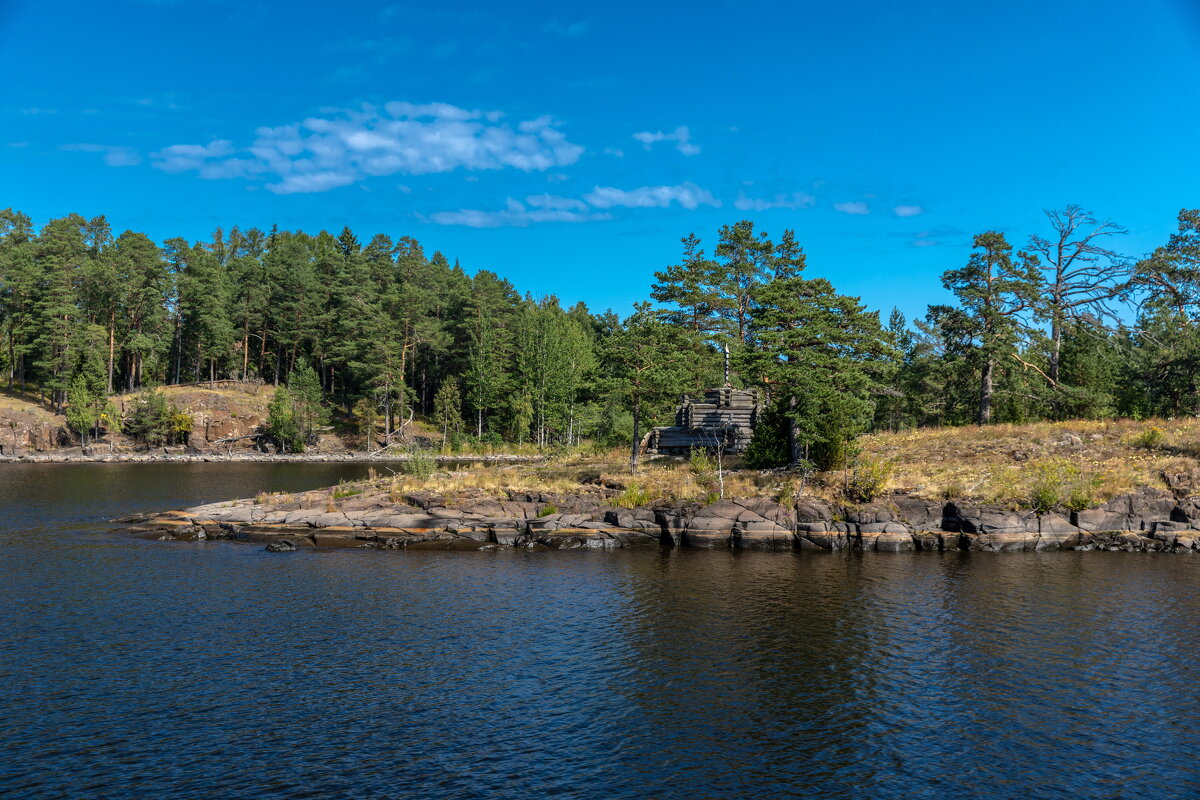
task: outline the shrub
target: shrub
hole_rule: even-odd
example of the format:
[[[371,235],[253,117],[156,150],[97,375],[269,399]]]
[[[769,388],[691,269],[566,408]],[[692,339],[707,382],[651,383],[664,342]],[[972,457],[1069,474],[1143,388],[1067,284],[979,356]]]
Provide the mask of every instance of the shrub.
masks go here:
[[[787,421],[774,407],[767,407],[761,411],[750,442],[743,455],[743,462],[748,469],[770,469],[787,466],[790,460],[790,454],[788,446]]]
[[[1133,442],[1135,446],[1147,449],[1155,449],[1163,443],[1164,439],[1164,433],[1163,429],[1157,426],[1150,426],[1135,436]]]
[[[540,518],[545,517],[558,512],[558,510],[556,506],[552,504],[547,504],[539,510],[537,517]]]
[[[709,455],[705,448],[695,447],[690,451],[689,466],[693,473],[699,476],[706,476],[715,471],[716,466],[714,461]]]
[[[122,426],[123,431],[134,439],[153,447],[174,443],[186,442],[194,424],[191,416],[168,401],[162,393],[156,390],[150,390],[137,395],[127,417]]]
[[[948,500],[960,499],[966,496],[967,491],[964,485],[960,482],[956,480],[952,480],[942,486],[941,491],[941,499]]]
[[[624,490],[610,499],[610,504],[614,506],[630,508],[634,508],[646,505],[652,500],[651,491],[635,481],[629,483]]]
[[[1077,465],[1063,460],[1056,460],[1032,464],[1029,471],[1028,497],[1030,506],[1041,515],[1060,507],[1077,511],[1091,507],[1095,502],[1097,490],[1103,482],[1103,476],[1085,474]]]
[[[853,502],[868,502],[878,497],[884,490],[894,470],[894,462],[861,457],[856,462],[848,477],[845,492],[847,498]]]
[[[436,460],[431,452],[419,449],[414,449],[409,454],[407,459],[401,465],[401,471],[406,475],[425,481],[432,477],[436,464]]]

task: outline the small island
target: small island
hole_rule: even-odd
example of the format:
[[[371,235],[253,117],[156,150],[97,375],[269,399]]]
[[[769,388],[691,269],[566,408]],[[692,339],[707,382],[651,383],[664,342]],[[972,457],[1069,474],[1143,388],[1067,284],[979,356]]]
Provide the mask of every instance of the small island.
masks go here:
[[[989,426],[938,431],[873,434],[862,438],[857,468],[805,476],[790,470],[746,470],[735,455],[719,464],[714,456],[697,451],[688,458],[661,456],[646,460],[637,476],[631,476],[616,455],[578,454],[532,464],[486,465],[440,473],[419,461],[375,471],[366,480],[300,493],[278,493],[123,519],[124,529],[147,538],[188,541],[222,539],[257,543],[277,551],[317,548],[476,550],[518,547],[555,550],[672,547],[789,551],[992,551],[1097,550],[1135,552],[1194,552],[1200,548],[1200,474],[1181,453],[1192,436],[1192,421],[1142,423],[1129,421]]]

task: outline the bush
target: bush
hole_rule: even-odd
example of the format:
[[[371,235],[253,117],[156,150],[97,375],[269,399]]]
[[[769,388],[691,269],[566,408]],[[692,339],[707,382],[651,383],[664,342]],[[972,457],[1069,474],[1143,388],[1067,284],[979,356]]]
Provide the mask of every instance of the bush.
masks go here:
[[[136,440],[154,448],[166,444],[186,443],[194,423],[192,417],[168,401],[162,393],[155,389],[141,393],[136,397],[127,417],[122,426],[124,432]]]
[[[1076,511],[1088,508],[1095,504],[1095,494],[1103,479],[1098,475],[1087,475],[1075,464],[1062,460],[1031,464],[1029,472],[1028,496],[1030,506],[1041,515],[1060,507]]]
[[[548,516],[557,513],[558,511],[557,507],[552,504],[547,504],[538,511],[537,517],[540,518]]]
[[[635,481],[629,483],[623,491],[610,499],[610,504],[617,507],[634,508],[647,505],[653,499],[649,490]]]
[[[705,477],[711,476],[716,470],[716,464],[705,448],[695,447],[690,451],[689,466],[694,475]]]
[[[1135,446],[1147,449],[1155,449],[1163,443],[1165,437],[1163,429],[1156,426],[1150,426],[1135,436],[1133,441]]]
[[[894,462],[872,459],[863,457],[856,460],[854,467],[848,477],[845,492],[847,499],[853,502],[868,502],[877,498],[883,493],[894,470]]]
[[[791,455],[788,448],[787,421],[774,407],[768,407],[761,411],[750,442],[743,455],[743,462],[748,469],[770,469],[787,466]]]
[[[401,465],[401,470],[404,474],[418,479],[426,482],[433,474],[436,464],[436,460],[431,452],[419,449],[414,449],[409,454],[407,459]]]

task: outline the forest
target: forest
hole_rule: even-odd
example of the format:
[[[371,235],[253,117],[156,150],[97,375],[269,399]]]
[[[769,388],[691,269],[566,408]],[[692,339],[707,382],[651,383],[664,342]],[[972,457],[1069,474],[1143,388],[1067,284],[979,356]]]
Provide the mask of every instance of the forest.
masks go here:
[[[745,219],[720,228],[708,244],[694,234],[683,237],[680,260],[655,272],[652,292],[625,317],[525,292],[488,270],[472,272],[407,236],[336,234],[232,227],[201,243],[172,238],[159,242],[129,229],[117,235],[104,217],[63,216],[36,228],[28,214],[0,211],[0,362],[9,391],[33,393],[82,433],[120,424],[107,404],[109,395],[219,379],[260,380],[283,387],[269,425],[297,450],[325,424],[359,431],[366,450],[385,445],[414,416],[433,423],[453,442],[521,443],[547,449],[592,442],[605,446],[634,442],[669,411],[681,394],[721,384],[727,348],[733,385],[760,388],[768,403],[747,460],[750,464],[836,466],[846,458],[855,436],[871,430],[1060,419],[1194,415],[1200,411],[1200,209],[1179,212],[1177,232],[1150,254],[1122,252],[1120,225],[1075,206],[1046,212],[1044,229],[1014,242],[996,230],[978,233],[966,263],[949,265],[941,281],[956,299],[910,321],[894,309],[885,319],[824,279],[807,275],[805,251],[791,229],[774,238]]]

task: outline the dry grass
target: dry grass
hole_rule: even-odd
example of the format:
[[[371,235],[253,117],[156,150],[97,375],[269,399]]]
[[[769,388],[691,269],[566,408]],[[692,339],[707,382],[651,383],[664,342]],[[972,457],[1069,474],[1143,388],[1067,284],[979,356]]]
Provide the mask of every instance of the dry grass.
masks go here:
[[[875,434],[859,439],[863,454],[872,458],[892,460],[896,465],[888,488],[903,489],[928,498],[964,497],[1009,504],[1026,505],[1041,475],[1077,469],[1079,483],[1088,485],[1094,503],[1146,486],[1163,488],[1162,474],[1196,469],[1200,452],[1200,419],[1168,420],[1119,420],[960,427]],[[1155,429],[1161,431],[1161,436],[1146,433]],[[1159,444],[1145,446],[1157,439]]]
[[[931,499],[957,498],[1022,507],[1086,507],[1143,487],[1164,488],[1162,475],[1200,468],[1200,419],[1136,421],[1117,420],[931,429],[864,436],[859,442],[863,459],[891,464],[886,491],[902,490]],[[650,459],[635,478],[628,473],[626,451],[616,450],[600,454],[574,453],[540,465],[515,465],[436,473],[424,483],[397,476],[388,487],[395,498],[419,488],[445,494],[516,491],[568,493],[608,486],[615,504],[638,505],[657,502],[712,502],[718,497],[719,483],[714,465],[700,460]],[[804,494],[842,501],[849,472],[823,473],[803,481],[795,474],[741,470],[736,459],[729,459],[724,479],[726,497],[768,496],[787,502]]]

